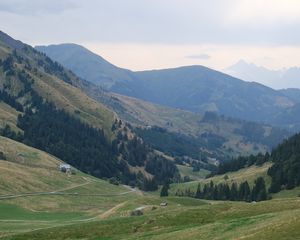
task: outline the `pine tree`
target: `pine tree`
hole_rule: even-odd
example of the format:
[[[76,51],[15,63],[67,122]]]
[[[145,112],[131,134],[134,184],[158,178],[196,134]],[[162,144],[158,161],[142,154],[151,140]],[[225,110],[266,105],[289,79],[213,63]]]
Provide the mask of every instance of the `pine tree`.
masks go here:
[[[264,179],[262,178],[264,177],[260,177],[256,179],[255,182],[254,186],[252,190],[252,201],[262,201],[267,199],[267,193]]]
[[[161,197],[165,197],[168,196],[169,184],[168,183],[164,183],[162,188],[160,194]]]
[[[238,188],[236,183],[232,183],[230,191],[230,199],[231,201],[235,201],[238,200]]]
[[[245,201],[250,201],[251,199],[251,192],[250,187],[247,181],[246,181],[242,183],[241,183],[239,187],[238,198],[238,200]]]
[[[197,189],[195,197],[197,198],[201,198],[202,192],[201,194],[201,189],[200,182],[197,187]]]

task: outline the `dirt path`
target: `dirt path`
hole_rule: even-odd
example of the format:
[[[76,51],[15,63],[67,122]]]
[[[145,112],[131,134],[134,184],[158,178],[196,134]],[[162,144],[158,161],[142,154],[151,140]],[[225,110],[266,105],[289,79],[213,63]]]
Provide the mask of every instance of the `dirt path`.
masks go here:
[[[33,192],[16,194],[10,195],[11,194],[5,195],[0,195],[0,200],[10,199],[24,197],[35,196],[52,195],[56,195],[75,196],[98,196],[109,197],[125,195],[131,193],[136,192],[141,195],[140,191],[138,191],[135,189],[125,185],[122,185],[126,188],[130,190],[121,193],[111,194],[100,194],[94,193],[96,194],[90,193],[92,194],[69,193],[63,192],[69,190],[70,190],[83,186],[87,185],[93,182],[92,180],[90,181],[86,179],[87,182],[70,187],[64,188],[65,189],[56,190],[48,192]]]
[[[126,201],[127,202],[123,202],[119,204],[118,204],[112,208],[103,213],[99,216],[99,219],[104,219],[110,216],[116,212],[116,210],[117,210],[122,207],[128,202]]]

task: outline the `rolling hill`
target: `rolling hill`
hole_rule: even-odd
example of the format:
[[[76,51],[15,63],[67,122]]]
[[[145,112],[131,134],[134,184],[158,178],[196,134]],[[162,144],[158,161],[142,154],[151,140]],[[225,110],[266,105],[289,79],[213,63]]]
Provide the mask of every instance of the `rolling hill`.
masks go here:
[[[159,104],[175,108],[179,108],[199,113],[199,112],[212,111],[230,117],[253,121],[262,122],[292,129],[299,129],[298,114],[295,109],[297,105],[295,101],[281,92],[257,83],[251,82],[246,82],[217,71],[201,66],[190,66],[171,69],[155,70],[135,72],[117,68],[111,64],[106,70],[103,64],[93,64],[91,68],[90,62],[95,58],[103,62],[102,58],[82,47],[74,45],[61,45],[52,45],[48,47],[42,45],[36,48],[42,51],[55,60],[68,67],[83,78],[91,82],[96,83],[114,92]],[[108,76],[112,67],[119,77],[118,81],[114,79],[111,86],[106,86],[100,82],[106,81],[103,75]],[[86,74],[78,68],[89,68],[89,74]],[[286,113],[293,119],[291,121],[287,120]],[[69,49],[76,49],[76,57],[73,55],[74,51]],[[102,80],[94,80],[96,75]],[[82,55],[86,61],[80,61]],[[90,76],[93,71],[93,77]],[[99,70],[102,74],[98,74]]]

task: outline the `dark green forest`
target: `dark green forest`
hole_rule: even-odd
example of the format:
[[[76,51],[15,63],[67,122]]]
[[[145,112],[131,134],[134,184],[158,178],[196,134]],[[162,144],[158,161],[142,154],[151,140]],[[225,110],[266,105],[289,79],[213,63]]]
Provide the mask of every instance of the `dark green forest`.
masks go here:
[[[292,137],[286,140],[275,149],[272,152],[270,157],[274,164],[272,166],[267,173],[272,177],[272,182],[270,190],[272,192],[277,192],[283,189],[291,189],[297,186],[300,186],[300,134],[297,134]]]
[[[188,188],[183,191],[179,189],[176,193],[177,196],[185,196],[197,198],[201,199],[214,200],[221,200],[240,201],[244,201],[248,202],[255,201],[262,201],[266,200],[270,198],[268,195],[264,179],[260,177],[255,180],[253,188],[251,189],[247,181],[243,182],[238,186],[236,183],[232,183],[230,187],[227,183],[214,184],[211,180],[211,183],[205,184],[202,189],[199,183],[196,192],[193,192]]]

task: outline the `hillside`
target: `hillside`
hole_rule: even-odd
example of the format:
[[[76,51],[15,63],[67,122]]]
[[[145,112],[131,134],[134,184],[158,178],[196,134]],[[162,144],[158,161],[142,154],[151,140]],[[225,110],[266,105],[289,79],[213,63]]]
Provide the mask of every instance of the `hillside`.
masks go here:
[[[80,88],[87,83],[76,76],[70,71],[65,69],[60,65],[28,45],[15,40],[1,31],[0,38],[0,83],[2,106],[2,112],[10,112],[10,115],[2,114],[5,125],[1,131],[2,135],[15,139],[33,147],[47,152],[57,157],[79,169],[94,176],[102,178],[114,178],[115,181],[138,186],[144,189],[154,189],[165,177],[176,178],[177,172],[176,165],[160,156],[156,155],[154,151],[144,144],[143,140],[139,138],[119,119],[115,113],[85,94]],[[170,168],[161,168],[160,171],[155,171],[157,164],[147,168],[150,172],[145,171],[146,166],[153,160],[156,164],[163,163]]]
[[[92,84],[86,84],[81,87],[88,95],[104,104],[112,110],[116,112],[121,118],[135,126],[142,127],[157,126],[168,130],[171,134],[175,132],[175,138],[179,138],[185,142],[197,142],[192,153],[190,148],[180,155],[189,155],[195,158],[199,158],[199,151],[202,147],[202,152],[206,152],[211,156],[223,159],[229,156],[233,156],[264,152],[277,144],[284,138],[290,135],[288,132],[275,128],[265,124],[257,124],[240,121],[230,118],[216,117],[207,121],[203,121],[205,114],[182,110],[152,103],[138,99],[108,92]],[[44,51],[56,60],[60,61],[61,52],[65,49],[65,45],[48,47],[38,47],[37,49]],[[158,147],[159,143],[151,141],[147,141],[149,138],[144,139],[154,147],[169,154],[173,155],[175,151],[169,152],[165,145]],[[68,48],[76,50],[77,55],[80,51],[84,51],[86,55],[87,50],[79,46],[67,45]],[[179,144],[171,143],[175,149]],[[105,68],[98,66],[101,70],[105,71]],[[82,62],[81,66],[85,66],[86,62]],[[66,53],[63,57],[70,56]],[[217,145],[213,142],[221,142]],[[68,64],[64,59],[62,62]],[[149,132],[147,128],[143,131]],[[52,51],[56,55],[51,55]],[[181,137],[182,133],[186,137]],[[139,136],[145,137],[145,134]],[[156,136],[158,139],[162,136]],[[206,147],[207,143],[210,147]]]
[[[108,92],[101,89],[91,84],[83,86],[83,90],[91,97],[101,102],[109,108],[116,112],[120,118],[130,123],[137,128],[136,131],[148,143],[161,151],[174,156],[178,155],[178,150],[182,153],[178,156],[186,155],[193,156],[193,158],[199,158],[199,151],[209,153],[208,155],[213,156],[221,160],[229,156],[247,155],[253,153],[264,152],[277,144],[290,135],[288,131],[273,127],[269,125],[243,121],[216,115],[208,112],[204,113],[194,113],[192,112],[160,105],[134,98]],[[170,148],[176,148],[176,151],[169,151]],[[186,144],[192,146],[185,148]],[[179,150],[182,147],[186,149]],[[171,141],[164,141],[167,139]]]
[[[85,174],[73,167],[70,174],[59,171],[59,165],[64,162],[55,157],[44,152],[4,137],[0,137],[0,150],[1,154],[0,165],[0,207],[1,211],[0,218],[0,238],[4,235],[26,231],[39,228],[45,228],[79,222],[87,222],[91,219],[100,219],[108,217],[110,214],[109,210],[127,201],[140,198],[140,194],[138,191],[127,187],[114,185],[86,174]]]
[[[299,129],[299,125],[298,114],[294,107],[296,103],[293,99],[280,92],[260,84],[252,82],[246,82],[217,71],[201,66],[189,66],[178,68],[148,71],[132,72],[124,78],[122,70],[114,68],[120,74],[120,81],[113,80],[114,84],[107,88],[111,91],[151,102],[175,108],[179,108],[199,113],[199,112],[212,111],[230,117],[253,121],[263,122],[293,129]],[[69,66],[72,71],[79,74],[85,79],[91,82],[95,82],[90,76],[91,73],[87,74],[83,74],[78,68],[89,67],[89,61],[77,61],[81,55],[87,57],[86,52],[87,50],[81,47],[70,45],[68,46],[82,50],[77,52],[76,64],[72,55],[72,51],[59,46],[38,47],[39,50],[43,51],[50,57],[64,65]],[[95,69],[108,75],[111,70],[105,68],[101,63],[92,69],[97,76]],[[90,52],[88,53],[89,58],[96,57]],[[285,116],[288,113],[292,120],[288,120]],[[102,78],[102,74],[98,74],[98,78]]]

